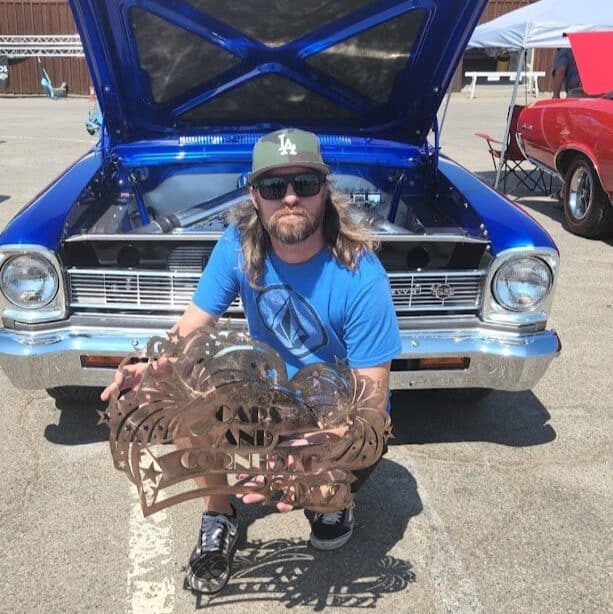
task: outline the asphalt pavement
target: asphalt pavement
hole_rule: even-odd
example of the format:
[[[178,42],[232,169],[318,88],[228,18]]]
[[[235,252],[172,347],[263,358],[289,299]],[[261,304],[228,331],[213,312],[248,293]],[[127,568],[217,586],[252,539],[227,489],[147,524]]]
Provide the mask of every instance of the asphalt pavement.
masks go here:
[[[532,391],[516,393],[497,392],[478,404],[460,407],[428,392],[394,393],[392,404],[395,437],[388,453],[358,496],[356,534],[340,552],[320,553],[307,546],[308,523],[300,511],[282,515],[262,507],[241,507],[242,529],[233,578],[223,594],[201,599],[183,589],[183,568],[197,536],[200,505],[192,500],[143,520],[132,486],[112,465],[104,427],[97,426],[96,406],[57,404],[43,391],[17,391],[1,372],[0,458],[4,471],[0,500],[0,531],[2,538],[0,612],[36,612],[183,613],[205,608],[217,612],[360,611],[457,613],[472,612],[613,612],[611,581],[611,515],[612,503],[611,442],[613,330],[613,241],[587,240],[568,233],[562,226],[562,211],[552,198],[526,195],[517,202],[552,234],[561,251],[561,266],[550,324],[562,337],[563,352]],[[84,99],[63,100],[0,98],[0,226],[95,141],[85,133],[84,122],[91,103]],[[502,89],[471,100],[461,93],[452,97],[442,137],[443,152],[490,180],[490,163],[484,144],[472,133],[483,130],[501,138],[510,90]]]

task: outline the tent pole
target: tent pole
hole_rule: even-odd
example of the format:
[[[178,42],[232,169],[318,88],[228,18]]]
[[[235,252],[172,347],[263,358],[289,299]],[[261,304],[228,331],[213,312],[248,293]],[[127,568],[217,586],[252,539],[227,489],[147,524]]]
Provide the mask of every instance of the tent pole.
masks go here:
[[[509,139],[510,127],[512,116],[512,110],[516,102],[521,74],[524,69],[525,58],[527,51],[523,47],[520,51],[519,55],[515,81],[505,129],[501,151],[501,155],[498,166],[494,187],[497,190],[500,180],[501,172],[504,165],[504,160],[507,148],[507,144]]]

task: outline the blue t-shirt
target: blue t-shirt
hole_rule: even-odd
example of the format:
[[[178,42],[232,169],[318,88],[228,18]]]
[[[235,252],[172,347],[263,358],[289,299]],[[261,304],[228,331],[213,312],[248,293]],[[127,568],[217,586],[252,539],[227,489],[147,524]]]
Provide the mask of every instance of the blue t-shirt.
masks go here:
[[[295,264],[286,263],[270,250],[266,257],[259,290],[251,287],[243,270],[238,230],[231,225],[216,244],[193,297],[194,304],[211,315],[221,316],[237,296],[241,297],[251,337],[276,349],[286,364],[290,379],[300,367],[317,362],[334,363],[336,359],[346,359],[351,369],[377,366],[394,358],[401,351],[401,341],[386,272],[376,256],[370,252],[360,259],[358,270],[353,273],[339,262],[325,247],[306,262]]]

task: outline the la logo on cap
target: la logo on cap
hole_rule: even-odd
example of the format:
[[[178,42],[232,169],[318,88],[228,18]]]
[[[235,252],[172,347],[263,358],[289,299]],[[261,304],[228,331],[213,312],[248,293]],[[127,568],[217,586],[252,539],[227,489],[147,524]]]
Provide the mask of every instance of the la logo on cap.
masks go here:
[[[279,137],[280,142],[279,153],[282,155],[297,155],[296,149],[296,145],[292,142],[286,134],[280,134]]]

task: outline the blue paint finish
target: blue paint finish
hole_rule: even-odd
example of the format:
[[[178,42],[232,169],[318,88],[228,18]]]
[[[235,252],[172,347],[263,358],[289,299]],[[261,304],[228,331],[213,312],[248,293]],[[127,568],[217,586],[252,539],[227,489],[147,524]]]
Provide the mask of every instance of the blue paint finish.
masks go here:
[[[479,180],[470,172],[454,162],[441,156],[439,163],[439,170],[463,196],[466,201],[479,217],[488,233],[488,238],[491,242],[493,256],[504,250],[519,247],[544,247],[557,249],[554,241],[541,225],[517,205],[496,191]]]
[[[214,163],[231,164],[236,163],[250,166],[253,146],[262,133],[237,133],[205,135],[178,139],[158,139],[150,141],[142,141],[116,146],[113,152],[124,167],[155,166],[173,163]],[[424,149],[406,144],[359,137],[351,137],[339,135],[321,135],[320,139],[323,157],[333,170],[347,164],[362,164],[388,167],[409,168],[422,164],[431,164],[429,156]]]
[[[118,97],[118,85],[113,69],[113,64],[111,58],[111,49],[105,36],[103,24],[97,16],[94,6],[94,1],[69,0],[70,5],[84,49],[87,49],[85,56],[96,93],[98,102],[104,118],[107,137],[103,141],[110,147],[110,131],[109,126],[113,126],[113,130],[116,138],[122,133],[121,129],[126,123]]]
[[[36,244],[44,246],[52,250],[57,250],[60,244],[64,224],[66,216],[84,188],[101,167],[103,162],[103,157],[100,151],[91,151],[75,163],[39,194],[15,216],[0,235],[0,244]]]
[[[103,112],[107,121],[112,144],[178,133],[177,121],[181,114],[262,74],[274,73],[291,80],[357,114],[357,118],[341,125],[319,125],[315,118],[307,117],[297,126],[321,133],[352,134],[367,134],[374,137],[424,145],[443,95],[450,83],[469,37],[488,0],[378,0],[279,47],[269,47],[248,37],[238,29],[201,12],[185,0],[176,0],[171,3],[153,0],[70,0]],[[191,90],[164,104],[156,104],[151,98],[148,79],[140,67],[129,16],[132,7],[145,10],[222,48],[241,60],[240,64],[204,83],[195,83]],[[328,74],[324,74],[306,62],[308,58],[355,35],[417,9],[424,12],[423,23],[405,67],[397,76],[389,100],[383,104],[376,104]],[[280,122],[273,117],[258,125],[245,125],[238,114],[234,113],[224,118],[190,127],[192,133],[244,130],[263,132],[279,127]],[[252,15],[253,19],[266,19],[267,15]]]

